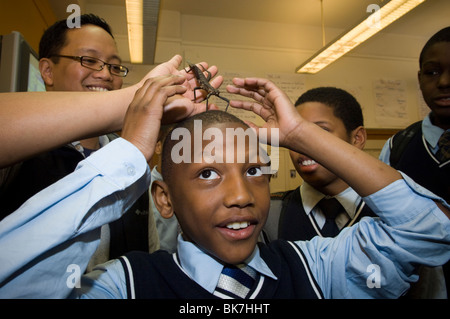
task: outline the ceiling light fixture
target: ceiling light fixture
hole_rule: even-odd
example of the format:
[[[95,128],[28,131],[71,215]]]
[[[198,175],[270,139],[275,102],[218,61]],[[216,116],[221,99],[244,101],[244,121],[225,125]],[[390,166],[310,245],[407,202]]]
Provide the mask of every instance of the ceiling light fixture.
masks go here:
[[[130,59],[132,63],[143,63],[143,0],[126,0],[127,25],[128,27],[128,36],[130,55]]]
[[[382,7],[377,10],[351,30],[340,36],[325,47],[319,51],[303,64],[296,69],[296,73],[305,73],[314,74],[321,70],[351,50],[407,13],[426,0],[391,0]]]
[[[132,63],[136,63],[153,64],[156,44],[156,35],[159,11],[160,0],[126,0],[127,25],[128,29],[128,36],[130,55],[130,59]]]

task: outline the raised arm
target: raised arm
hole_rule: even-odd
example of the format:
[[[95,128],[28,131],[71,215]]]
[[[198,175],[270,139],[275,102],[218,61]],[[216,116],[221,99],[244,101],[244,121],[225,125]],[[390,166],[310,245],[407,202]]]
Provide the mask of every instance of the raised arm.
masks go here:
[[[157,66],[144,77],[140,82],[125,89],[107,92],[36,92],[0,93],[0,168],[13,164],[35,154],[76,140],[121,130],[125,113],[137,90],[144,84],[147,79],[167,74],[181,75],[187,78],[183,84],[187,89],[183,96],[169,98],[167,102],[165,122],[175,121],[205,109],[205,105],[200,104],[202,97],[193,103],[193,89],[196,85],[192,74],[188,74],[183,70],[178,70],[182,60],[181,56],[177,55],[170,60]],[[222,77],[217,77],[210,83],[217,88],[223,81]],[[216,66],[209,69],[213,76],[218,72]],[[202,65],[208,65],[202,61]]]
[[[342,178],[362,196],[366,196],[379,190],[396,180],[401,178],[400,174],[394,169],[327,132],[316,125],[303,119],[299,114],[290,100],[285,93],[271,82],[265,79],[253,78],[241,79],[237,78],[233,80],[234,86],[227,86],[229,92],[252,98],[255,101],[231,101],[230,106],[250,110],[259,115],[266,121],[263,127],[279,130],[279,144],[300,153],[307,154]]]
[[[0,298],[59,298],[68,296],[80,276],[85,271],[87,264],[98,245],[101,226],[120,218],[143,192],[148,190],[150,179],[150,173],[147,161],[152,156],[158,135],[164,106],[168,97],[186,92],[186,86],[180,85],[186,79],[182,76],[171,75],[148,79],[136,93],[126,114],[122,137],[113,141],[79,163],[75,171],[32,197],[16,211],[0,221],[0,246],[2,250],[0,257]],[[78,269],[72,276],[73,269]]]

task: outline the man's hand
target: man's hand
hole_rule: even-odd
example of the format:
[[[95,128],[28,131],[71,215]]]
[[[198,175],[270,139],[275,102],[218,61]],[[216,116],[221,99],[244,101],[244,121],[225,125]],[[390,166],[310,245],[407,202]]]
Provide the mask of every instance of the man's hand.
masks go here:
[[[126,113],[121,136],[136,146],[143,154],[148,161],[153,155],[159,132],[164,110],[163,108],[169,97],[176,95],[180,95],[186,92],[186,87],[180,84],[185,83],[185,77],[178,75],[168,75],[147,79],[139,90],[138,89]]]
[[[167,117],[165,114],[163,121],[164,123],[168,123],[181,120],[186,117],[202,112],[206,110],[205,104],[201,103],[205,98],[204,92],[200,90],[196,92],[196,99],[194,102],[194,88],[198,86],[198,84],[193,73],[192,72],[188,72],[184,69],[178,70],[182,62],[182,58],[180,55],[176,55],[168,61],[157,66],[147,74],[147,76],[141,81],[142,83],[148,78],[171,74],[185,76],[185,81],[181,84],[187,88],[186,92],[181,96],[175,96],[170,98],[167,104],[166,111]],[[221,75],[216,77],[218,70],[216,66],[208,67],[208,63],[201,61],[201,65],[211,73],[212,81],[209,83],[214,87],[218,89],[223,82],[223,78]],[[213,104],[211,109],[218,109]],[[184,97],[188,100],[183,100]]]

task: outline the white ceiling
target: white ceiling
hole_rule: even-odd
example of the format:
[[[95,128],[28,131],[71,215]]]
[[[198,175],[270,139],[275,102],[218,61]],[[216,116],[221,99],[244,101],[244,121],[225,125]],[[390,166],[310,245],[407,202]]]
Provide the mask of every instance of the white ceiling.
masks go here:
[[[160,10],[178,11],[183,15],[203,16],[279,23],[292,24],[308,27],[321,27],[322,23],[321,14],[321,0],[161,0]],[[449,25],[450,0],[428,0],[381,32],[386,33],[427,38],[442,27]],[[323,0],[324,16],[325,27],[346,30],[350,28],[367,16],[366,10],[369,4],[385,4],[388,0]],[[82,8],[102,8],[102,10],[114,10],[114,12],[93,12],[101,16],[124,17],[119,19],[106,19],[111,26],[115,34],[127,38],[126,22],[125,0],[77,0]],[[76,2],[75,0],[50,0],[57,12],[58,18],[62,19],[67,17],[65,10],[68,4]],[[129,48],[119,48],[122,53]]]
[[[321,0],[161,0],[161,10],[167,10],[178,11],[182,14],[238,19],[271,22],[314,26],[321,27]],[[323,0],[324,20],[326,27],[348,29],[367,16],[366,11],[369,4],[377,4],[381,6],[388,0]],[[400,33],[416,35],[428,34],[428,29],[433,27],[433,21],[444,14],[447,18],[450,11],[450,0],[428,0],[402,19],[415,22],[423,22],[415,26],[409,24],[403,29],[404,24],[398,22],[399,28],[394,30]],[[125,13],[125,0],[80,0],[81,4],[89,5],[94,4],[119,6]]]

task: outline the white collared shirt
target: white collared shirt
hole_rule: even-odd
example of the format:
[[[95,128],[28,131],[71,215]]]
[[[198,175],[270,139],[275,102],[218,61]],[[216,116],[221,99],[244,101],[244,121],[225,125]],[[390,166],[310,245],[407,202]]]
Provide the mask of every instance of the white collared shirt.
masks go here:
[[[352,188],[348,187],[338,195],[334,196],[344,208],[345,212],[340,213],[335,220],[339,229],[341,229],[357,216],[362,208],[363,204],[361,198]],[[326,196],[307,183],[305,181],[300,188],[300,193],[303,203],[303,207],[307,216],[312,215],[319,228],[322,228],[325,222],[325,217],[321,210],[316,206],[320,200]]]

